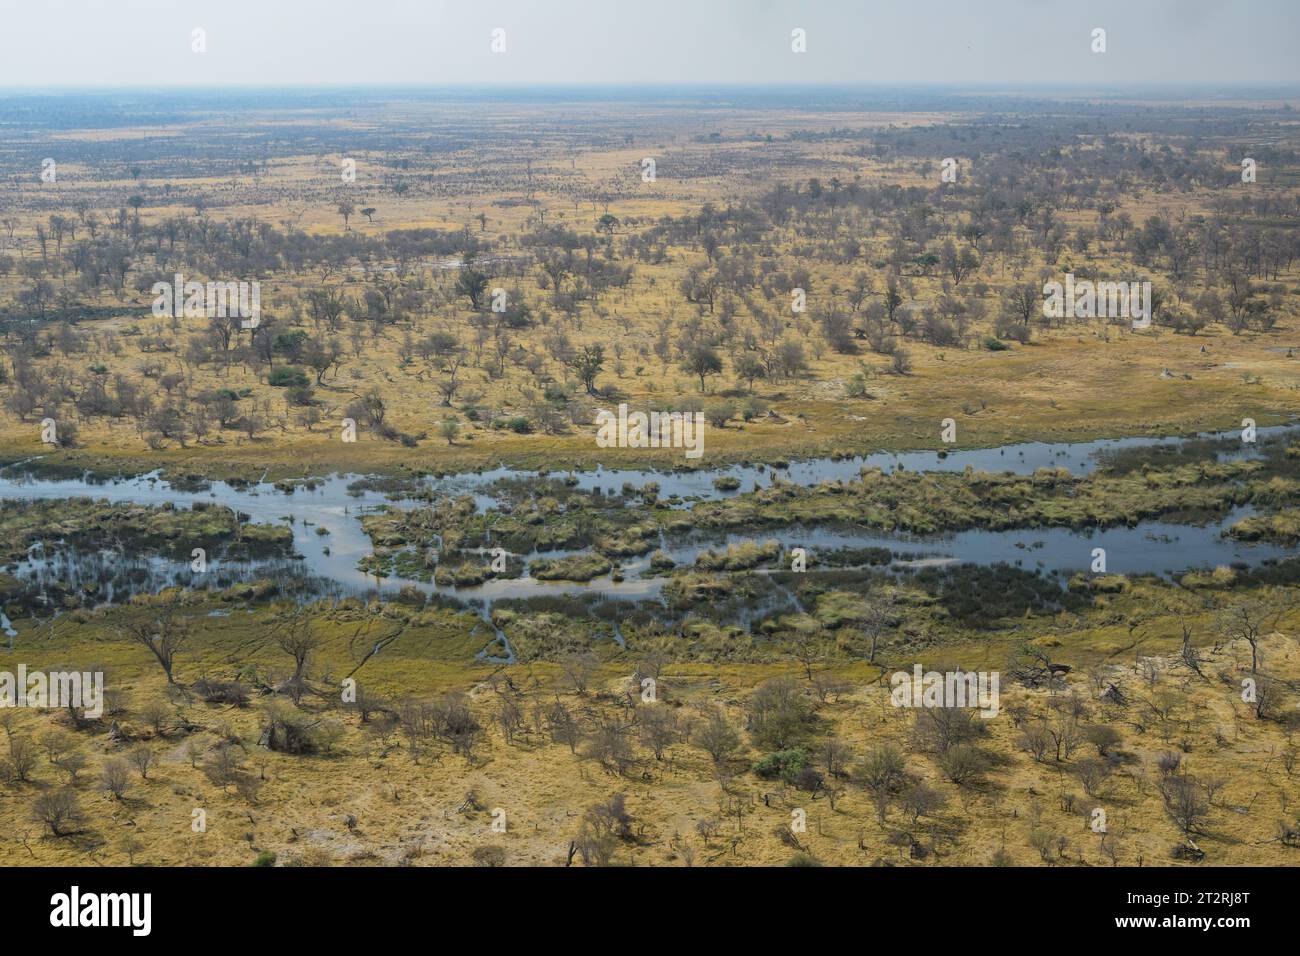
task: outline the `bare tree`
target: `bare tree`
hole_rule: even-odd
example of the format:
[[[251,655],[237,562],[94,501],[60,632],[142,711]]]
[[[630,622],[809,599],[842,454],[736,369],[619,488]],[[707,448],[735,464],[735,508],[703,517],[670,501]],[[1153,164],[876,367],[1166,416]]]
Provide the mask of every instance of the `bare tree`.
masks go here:
[[[735,757],[740,749],[741,741],[739,734],[720,709],[714,709],[695,736],[694,742],[709,754],[715,764],[722,764]]]
[[[634,761],[633,755],[627,736],[628,728],[615,720],[605,720],[600,723],[589,737],[586,744],[585,755],[598,761],[605,770],[622,775],[625,774]]]
[[[1167,811],[1174,822],[1187,837],[1200,830],[1210,811],[1210,805],[1203,786],[1194,778],[1183,773],[1166,775],[1159,782],[1159,789]]]
[[[1199,649],[1192,644],[1192,630],[1184,621],[1181,625],[1182,631],[1182,640],[1180,652],[1180,659],[1183,664],[1203,680],[1207,680],[1202,670],[1201,655]]]
[[[641,743],[652,750],[656,760],[662,760],[666,749],[678,740],[678,727],[675,713],[670,707],[660,704],[646,706],[638,709],[637,715],[640,725]]]
[[[142,780],[146,780],[149,769],[156,761],[156,754],[147,744],[139,744],[130,751],[128,756],[131,763],[139,773]]]
[[[582,732],[578,723],[562,701],[557,700],[547,710],[545,714],[545,721],[553,742],[566,745],[570,748],[571,753],[576,753],[577,746],[582,738]]]
[[[110,793],[114,799],[121,800],[130,788],[128,763],[120,758],[110,758],[104,761],[101,770],[101,788]]]
[[[861,604],[862,610],[856,614],[853,623],[869,642],[868,663],[875,663],[879,641],[892,624],[893,616],[888,603],[865,601]]]
[[[61,789],[45,792],[35,798],[31,810],[31,816],[33,820],[48,827],[51,834],[56,837],[68,835],[84,820],[84,814],[81,809],[77,795],[71,788],[66,787]]]
[[[278,647],[294,660],[294,672],[283,687],[295,703],[299,703],[306,689],[306,670],[309,655],[322,644],[322,639],[313,632],[310,618],[304,609],[296,608],[272,624],[271,636]]]
[[[147,648],[154,656],[166,674],[169,684],[176,684],[173,672],[175,655],[187,642],[191,635],[190,621],[179,613],[182,593],[178,590],[172,598],[160,608],[152,610],[143,620],[128,621],[115,628],[119,634]]]
[[[20,782],[27,782],[35,769],[39,758],[37,749],[27,737],[15,735],[9,739],[9,757],[0,768],[0,772],[7,778]]]
[[[567,653],[560,661],[562,671],[576,693],[585,694],[590,680],[598,665],[598,661],[594,654],[589,651],[575,652]]]
[[[68,775],[68,782],[70,786],[76,784],[80,773],[86,766],[88,759],[82,752],[73,750],[61,755],[57,760],[52,761],[53,765]]]
[[[885,822],[889,804],[906,781],[904,758],[899,750],[891,744],[886,743],[874,748],[860,765],[854,768],[853,777],[870,792],[878,822],[882,827]]]
[[[901,795],[900,804],[903,810],[911,819],[912,825],[915,826],[921,816],[932,816],[945,806],[947,801],[943,794],[923,783],[916,783],[906,789]]]
[[[1282,608],[1274,608],[1261,601],[1246,601],[1226,610],[1220,614],[1218,621],[1219,632],[1228,641],[1243,640],[1251,647],[1251,673],[1257,673],[1259,662],[1259,643],[1267,628],[1275,627],[1282,614]]]

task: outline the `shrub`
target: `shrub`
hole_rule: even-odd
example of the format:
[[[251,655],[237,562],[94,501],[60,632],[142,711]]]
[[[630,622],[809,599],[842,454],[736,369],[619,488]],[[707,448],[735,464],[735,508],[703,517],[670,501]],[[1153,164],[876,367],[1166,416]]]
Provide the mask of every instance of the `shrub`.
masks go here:
[[[869,397],[867,377],[861,372],[856,372],[846,381],[844,386],[846,397],[853,398],[864,398]]]
[[[715,401],[707,404],[704,409],[705,420],[713,427],[720,428],[725,427],[727,421],[734,417],[736,413],[736,407],[731,401]]]
[[[300,369],[293,366],[282,366],[271,371],[267,380],[268,385],[275,387],[284,387],[303,388],[309,385],[308,376]]]
[[[471,856],[476,866],[485,867],[499,867],[504,866],[507,857],[506,850],[502,847],[494,845],[476,847]]]
[[[778,779],[791,784],[808,765],[809,759],[808,752],[801,748],[795,748],[767,754],[754,763],[753,769],[756,774],[765,779]]]
[[[751,696],[747,706],[750,717],[750,732],[756,744],[765,749],[789,750],[811,731],[817,721],[811,705],[803,691],[792,678],[779,677],[765,681]]]
[[[533,427],[531,422],[528,418],[521,416],[515,416],[508,418],[499,418],[494,420],[491,427],[495,430],[500,430],[505,429],[513,432],[517,434],[527,434],[531,433]]]

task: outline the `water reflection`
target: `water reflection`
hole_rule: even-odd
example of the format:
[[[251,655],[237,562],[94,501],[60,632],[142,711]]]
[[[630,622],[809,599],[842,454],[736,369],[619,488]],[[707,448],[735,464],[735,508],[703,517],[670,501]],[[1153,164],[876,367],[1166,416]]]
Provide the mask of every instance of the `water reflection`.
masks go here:
[[[293,531],[295,555],[291,560],[212,561],[206,574],[193,574],[187,561],[106,551],[36,550],[9,572],[44,595],[58,589],[92,605],[172,585],[218,589],[269,578],[323,595],[363,595],[408,587],[456,599],[472,598],[490,624],[490,607],[500,600],[559,595],[625,600],[658,600],[666,579],[650,573],[648,555],[625,560],[614,572],[584,583],[535,580],[527,575],[526,564],[539,554],[523,555],[526,571],[518,578],[496,577],[474,587],[452,587],[391,576],[379,578],[358,568],[358,562],[373,550],[359,518],[382,506],[421,507],[437,495],[470,495],[480,511],[493,506],[502,483],[536,481],[538,473],[499,468],[475,473],[407,481],[336,475],[298,483],[166,482],[156,474],[106,480],[37,478],[20,463],[0,471],[0,501],[84,496],[116,503],[188,505],[219,502],[259,523],[287,523]],[[1167,574],[1192,568],[1264,561],[1287,556],[1290,550],[1269,544],[1237,542],[1221,533],[1252,510],[1240,507],[1224,518],[1200,526],[1151,521],[1133,526],[1078,531],[1061,528],[1002,531],[974,530],[932,537],[825,529],[782,528],[778,538],[785,549],[802,545],[815,552],[847,548],[886,548],[899,566],[965,562],[1010,565],[1060,575],[1089,567],[1093,547],[1106,548],[1109,572]],[[1214,451],[1221,460],[1260,455],[1260,445],[1242,445],[1236,432],[1193,439],[1115,439],[1064,445],[1029,443],[964,451],[914,452],[795,462],[778,471],[782,479],[803,485],[857,478],[865,467],[952,472],[967,469],[1024,474],[1049,466],[1085,475],[1103,461],[1136,449],[1171,455],[1193,447],[1202,455],[1208,442],[1226,442]],[[662,498],[677,498],[679,506],[738,493],[717,491],[713,480],[724,475],[738,479],[742,491],[772,481],[773,468],[737,465],[686,473],[603,469],[565,476],[565,483],[580,490],[616,493],[656,482]],[[702,549],[774,536],[762,530],[751,533],[665,537],[659,543],[678,565],[691,566]],[[1261,442],[1300,432],[1295,425],[1259,429]],[[582,552],[546,551],[550,559]]]

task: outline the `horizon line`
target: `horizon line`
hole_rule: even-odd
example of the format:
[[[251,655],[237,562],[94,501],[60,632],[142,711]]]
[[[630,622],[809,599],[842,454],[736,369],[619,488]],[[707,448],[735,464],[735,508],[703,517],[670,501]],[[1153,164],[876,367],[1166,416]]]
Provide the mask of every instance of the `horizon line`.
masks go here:
[[[227,83],[223,84],[177,83],[163,85],[146,83],[106,84],[0,84],[0,94],[19,92],[109,92],[128,91],[185,92],[234,90],[286,92],[332,90],[519,90],[538,89],[639,90],[643,89],[792,91],[819,90],[861,91],[884,90],[999,91],[1003,92],[1100,90],[1109,92],[1150,90],[1229,91],[1290,90],[1300,94],[1300,80],[1272,81],[1244,81],[1227,84],[1218,82],[1158,80],[1111,83],[1093,81],[1077,82],[952,81],[948,82],[898,81],[808,82],[692,81],[489,81],[387,81],[268,83]]]

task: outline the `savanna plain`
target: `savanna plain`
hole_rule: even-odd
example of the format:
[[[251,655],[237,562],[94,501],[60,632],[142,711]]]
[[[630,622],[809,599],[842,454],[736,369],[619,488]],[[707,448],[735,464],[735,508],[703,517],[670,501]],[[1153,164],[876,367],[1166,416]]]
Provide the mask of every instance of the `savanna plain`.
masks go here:
[[[1291,102],[832,90],[712,92],[678,91],[359,91],[5,95],[0,117],[0,671],[101,673],[102,706],[0,707],[0,862],[13,865],[1056,866],[1292,864],[1300,853],[1300,559],[1300,132]],[[700,417],[700,451],[597,440],[601,415],[619,410]],[[1043,286],[1149,282],[1146,321],[1085,305],[1051,315]],[[920,672],[997,684],[992,709],[902,695]],[[257,315],[211,307],[216,285],[256,289]]]

